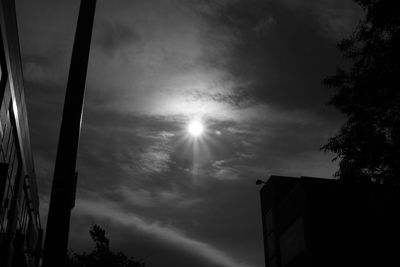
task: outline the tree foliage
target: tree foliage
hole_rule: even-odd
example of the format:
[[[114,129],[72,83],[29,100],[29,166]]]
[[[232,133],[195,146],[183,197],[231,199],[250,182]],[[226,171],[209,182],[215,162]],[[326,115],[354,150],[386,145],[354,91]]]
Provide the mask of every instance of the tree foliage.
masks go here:
[[[91,227],[89,232],[92,239],[95,243],[95,247],[93,251],[89,253],[83,252],[82,254],[74,253],[72,255],[68,255],[67,260],[67,267],[144,267],[145,264],[136,260],[132,257],[127,257],[124,253],[120,252],[114,252],[110,250],[109,245],[109,239],[105,236],[105,232],[102,228],[97,225]]]
[[[400,180],[400,1],[394,0],[354,0],[364,8],[365,16],[359,23],[358,27],[351,37],[339,42],[338,47],[342,53],[352,64],[349,70],[339,69],[335,75],[327,78],[324,82],[327,86],[337,89],[336,93],[329,103],[347,115],[348,119],[341,129],[338,135],[332,137],[322,149],[333,152],[337,155],[335,159],[339,159],[339,169],[335,176],[345,180],[359,180],[386,183],[399,184]]]

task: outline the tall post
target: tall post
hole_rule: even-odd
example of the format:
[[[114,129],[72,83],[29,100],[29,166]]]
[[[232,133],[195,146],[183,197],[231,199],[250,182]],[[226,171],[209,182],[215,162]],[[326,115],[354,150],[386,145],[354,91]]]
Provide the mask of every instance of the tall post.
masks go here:
[[[73,207],[75,199],[76,181],[76,162],[80,132],[88,62],[94,17],[95,12],[96,0],[81,0],[80,8],[74,42],[67,86],[57,152],[51,195],[45,239],[43,261],[43,267],[60,267],[64,266],[67,252],[71,210]]]

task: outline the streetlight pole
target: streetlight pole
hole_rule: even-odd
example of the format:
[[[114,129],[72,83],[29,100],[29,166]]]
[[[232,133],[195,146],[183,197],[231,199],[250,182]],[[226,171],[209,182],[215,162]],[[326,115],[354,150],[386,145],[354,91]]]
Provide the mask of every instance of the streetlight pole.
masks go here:
[[[75,36],[65,99],[56,160],[49,210],[44,248],[43,263],[43,267],[60,267],[64,266],[67,252],[71,210],[74,206],[77,177],[76,170],[76,162],[80,132],[87,70],[95,10],[96,0],[81,0],[77,26]]]

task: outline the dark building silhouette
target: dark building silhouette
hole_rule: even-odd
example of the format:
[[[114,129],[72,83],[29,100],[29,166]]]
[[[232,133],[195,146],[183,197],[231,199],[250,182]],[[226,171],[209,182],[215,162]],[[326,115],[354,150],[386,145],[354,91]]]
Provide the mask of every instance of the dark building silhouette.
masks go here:
[[[400,250],[400,192],[398,188],[368,183],[343,182],[336,180],[305,177],[298,178],[277,176],[271,176],[260,191],[266,267],[327,266],[400,266],[398,254]]]
[[[15,8],[14,0],[0,0],[0,24],[1,28],[0,41],[0,74],[1,78],[0,87],[0,215],[0,267],[22,266],[38,266],[41,245],[42,233],[39,215],[39,202],[31,148],[24,92],[24,87]]]

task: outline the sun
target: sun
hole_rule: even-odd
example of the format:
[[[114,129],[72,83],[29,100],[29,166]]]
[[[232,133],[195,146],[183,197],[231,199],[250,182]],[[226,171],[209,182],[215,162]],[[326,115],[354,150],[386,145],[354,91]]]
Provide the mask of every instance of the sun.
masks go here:
[[[188,131],[192,136],[197,137],[201,136],[203,134],[204,128],[203,124],[201,122],[197,121],[191,121],[188,126]]]

